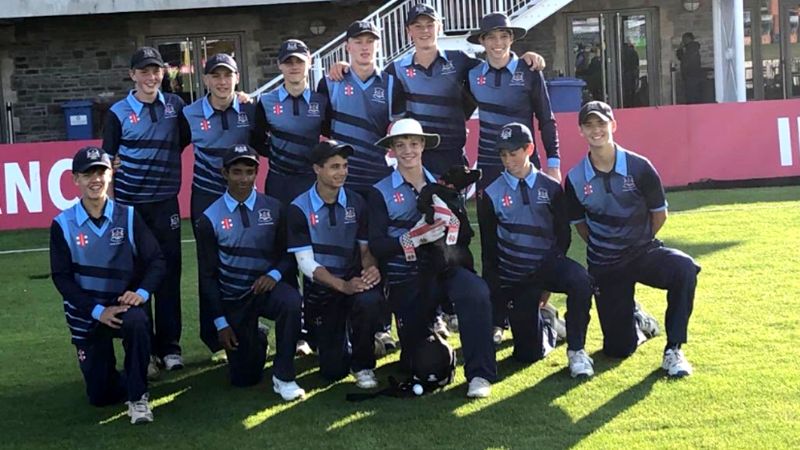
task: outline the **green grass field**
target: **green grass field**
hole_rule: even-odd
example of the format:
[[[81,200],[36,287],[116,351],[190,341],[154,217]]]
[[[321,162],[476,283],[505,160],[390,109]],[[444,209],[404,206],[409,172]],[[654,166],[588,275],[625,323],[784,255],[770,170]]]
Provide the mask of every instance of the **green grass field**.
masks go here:
[[[467,401],[461,367],[456,381],[441,393],[412,400],[381,398],[360,403],[345,402],[345,393],[356,391],[350,379],[327,387],[317,373],[313,356],[298,361],[298,382],[310,393],[304,402],[282,403],[266,382],[245,390],[227,386],[225,367],[212,365],[198,339],[194,244],[184,244],[183,289],[185,370],[164,376],[150,387],[156,421],[146,426],[130,426],[122,406],[93,408],[85,400],[83,384],[62,312],[61,301],[49,279],[40,279],[49,272],[47,252],[0,255],[0,418],[0,447],[84,448],[88,447],[327,448],[666,448],[800,448],[800,274],[800,187],[737,190],[695,191],[670,193],[671,215],[659,238],[695,257],[702,266],[686,352],[696,371],[688,380],[668,381],[659,369],[664,335],[642,345],[635,355],[621,362],[599,355],[601,334],[594,310],[586,348],[595,360],[596,376],[588,381],[573,381],[568,375],[563,345],[543,361],[529,367],[512,361],[508,342],[497,351],[500,380],[489,400]],[[43,230],[1,233],[0,250],[47,247],[48,233]],[[640,286],[636,296],[656,317],[664,317],[665,293]],[[396,353],[379,361],[381,382],[395,372]],[[583,262],[584,246],[574,240],[571,256]],[[552,300],[563,310],[563,296]]]

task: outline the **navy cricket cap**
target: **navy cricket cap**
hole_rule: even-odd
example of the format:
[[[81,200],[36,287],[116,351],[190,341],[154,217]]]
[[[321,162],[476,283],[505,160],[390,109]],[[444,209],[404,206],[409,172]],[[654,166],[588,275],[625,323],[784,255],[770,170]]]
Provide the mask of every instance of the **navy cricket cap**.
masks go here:
[[[348,159],[354,152],[353,146],[341,143],[335,140],[327,140],[319,143],[313,148],[310,154],[310,159],[313,164],[322,165],[330,157],[338,155]]]
[[[533,142],[532,135],[529,128],[523,124],[514,122],[504,125],[499,132],[495,148],[496,151],[509,150],[515,150],[525,146]]]
[[[85,173],[94,167],[104,167],[108,169],[112,168],[110,157],[102,148],[91,146],[80,148],[75,155],[72,162],[72,173]]]
[[[295,39],[290,39],[283,42],[280,47],[278,57],[279,63],[283,63],[290,57],[295,56],[307,62],[310,61],[310,53],[306,44],[302,41]]]
[[[210,74],[214,70],[219,67],[223,67],[228,68],[231,72],[238,73],[238,67],[236,62],[233,57],[225,53],[217,53],[209,58],[206,63],[204,69],[204,74]]]
[[[346,33],[346,39],[354,38],[363,34],[369,34],[373,36],[377,39],[380,39],[380,35],[378,29],[372,22],[368,21],[358,20],[360,21],[355,21],[348,26]]]
[[[595,115],[605,122],[609,122],[615,120],[613,112],[609,105],[600,101],[589,101],[581,109],[578,117],[580,126],[588,120],[590,115]]]
[[[135,51],[131,58],[130,69],[143,69],[148,66],[153,65],[164,68],[165,64],[159,51],[152,47],[141,47]]]
[[[406,26],[410,25],[420,16],[427,16],[436,21],[441,22],[441,18],[435,9],[425,4],[417,4],[409,10],[406,20]]]
[[[258,166],[260,162],[258,153],[251,146],[244,144],[238,144],[229,148],[223,155],[223,165],[226,169],[235,162],[241,160],[247,160],[252,161]]]

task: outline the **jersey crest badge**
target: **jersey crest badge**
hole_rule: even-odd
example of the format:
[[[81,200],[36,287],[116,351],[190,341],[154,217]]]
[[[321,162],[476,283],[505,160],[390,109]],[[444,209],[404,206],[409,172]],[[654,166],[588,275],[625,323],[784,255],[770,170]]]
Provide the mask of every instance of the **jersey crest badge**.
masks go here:
[[[125,237],[124,228],[120,227],[117,227],[110,230],[110,245],[115,246],[119,245],[123,243]]]
[[[271,215],[271,211],[268,209],[260,209],[258,212],[258,225],[268,225],[273,223],[273,219]]]

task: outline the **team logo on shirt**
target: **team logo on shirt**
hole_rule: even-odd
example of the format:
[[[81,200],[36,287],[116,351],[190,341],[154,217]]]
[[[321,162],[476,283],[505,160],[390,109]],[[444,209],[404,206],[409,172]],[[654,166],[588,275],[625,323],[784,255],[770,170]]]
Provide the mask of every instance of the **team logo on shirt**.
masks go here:
[[[441,72],[441,74],[451,74],[456,72],[456,69],[454,65],[451,61],[447,61],[442,67]]]
[[[347,207],[345,210],[345,223],[347,224],[356,222],[356,212],[354,207]]]
[[[395,192],[393,196],[394,203],[403,203],[405,199],[403,193],[399,192]]]
[[[592,184],[587,182],[584,186],[583,190],[584,196],[587,196],[592,194],[593,192]]]
[[[110,245],[114,246],[119,245],[123,243],[125,237],[124,228],[120,227],[116,227],[111,230],[110,235]]]
[[[258,222],[257,220],[258,225],[268,225],[273,223],[273,219],[271,215],[271,211],[268,209],[260,209],[258,212]]]
[[[178,214],[174,214],[170,216],[170,229],[175,230],[176,230],[180,228],[180,217]]]
[[[633,176],[624,176],[623,181],[622,190],[625,192],[636,191],[637,189]]]
[[[385,100],[385,92],[383,88],[375,88],[373,92],[372,100],[378,102],[383,103]]]
[[[309,215],[309,221],[312,226],[316,226],[319,222],[319,216],[315,213],[311,212]]]
[[[479,75],[476,80],[477,84],[477,85],[482,86],[486,84],[486,77],[483,75]]]
[[[538,188],[537,193],[537,203],[545,204],[549,204],[550,203],[550,199],[548,191],[544,188]]]
[[[279,115],[283,114],[283,106],[280,104],[275,104],[272,109],[274,115]]]
[[[516,71],[513,75],[509,83],[510,86],[520,86],[524,85],[524,72],[520,71]]]
[[[412,78],[416,76],[416,70],[412,67],[408,67],[405,72],[406,76],[410,78]]]
[[[237,127],[249,127],[249,119],[246,113],[242,112],[240,112],[237,117]]]
[[[165,104],[164,111],[164,118],[173,118],[177,117],[177,114],[173,105],[171,104]]]
[[[87,235],[83,233],[79,233],[76,237],[76,244],[80,247],[85,247],[89,242],[88,236]]]
[[[501,202],[503,206],[507,208],[511,206],[513,203],[512,197],[508,194],[505,194],[502,199]]]
[[[344,94],[347,96],[352,96],[354,93],[354,89],[352,85],[350,84],[346,84],[344,88]]]
[[[202,131],[209,131],[211,128],[211,123],[206,119],[202,119],[200,123],[200,127]]]
[[[135,112],[131,112],[128,117],[131,124],[137,124],[139,121],[140,120],[138,116]]]
[[[224,230],[231,230],[233,227],[233,220],[227,217],[221,220],[221,225]]]
[[[319,117],[320,115],[320,106],[318,102],[310,102],[308,106],[308,110],[307,115],[310,117]]]

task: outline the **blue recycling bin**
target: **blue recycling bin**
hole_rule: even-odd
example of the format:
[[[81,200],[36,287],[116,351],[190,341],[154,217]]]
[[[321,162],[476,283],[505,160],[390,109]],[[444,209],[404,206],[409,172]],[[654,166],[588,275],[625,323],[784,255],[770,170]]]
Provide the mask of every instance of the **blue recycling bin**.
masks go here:
[[[586,85],[585,81],[577,78],[561,77],[547,81],[548,89],[550,97],[552,111],[556,113],[561,112],[575,112],[579,111],[582,105],[582,95],[583,89]]]
[[[65,102],[61,104],[65,117],[67,140],[83,140],[92,139],[93,135],[92,102],[87,100],[76,100]]]

